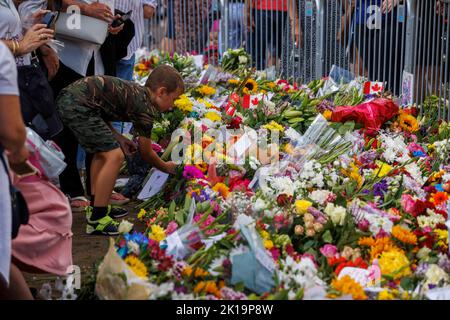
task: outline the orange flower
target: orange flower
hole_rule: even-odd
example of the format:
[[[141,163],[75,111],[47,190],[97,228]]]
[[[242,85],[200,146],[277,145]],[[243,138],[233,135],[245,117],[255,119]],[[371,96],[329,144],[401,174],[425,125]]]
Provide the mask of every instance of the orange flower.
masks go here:
[[[448,194],[445,192],[438,192],[434,194],[433,193],[431,200],[429,200],[435,204],[435,205],[439,205],[446,202],[448,199]]]
[[[208,272],[201,268],[196,268],[194,275],[196,277],[205,277],[209,275],[209,272]]]
[[[200,281],[195,287],[194,289],[194,293],[198,293],[197,294],[203,291],[204,288],[206,284],[204,281]]]
[[[367,298],[362,286],[348,275],[344,275],[341,279],[334,279],[331,284],[332,288],[344,294],[351,294],[353,299],[356,300],[366,300]]]
[[[370,253],[371,254],[371,258],[372,260],[378,258],[383,252],[393,250],[402,251],[397,247],[396,247],[394,243],[390,238],[386,237],[382,237],[382,238],[377,239],[374,246],[372,246]]]
[[[204,162],[195,165],[198,169],[204,173],[206,173],[206,172],[208,169],[208,164]]]
[[[415,234],[399,225],[395,225],[392,229],[391,233],[393,237],[404,243],[412,245],[416,245],[417,243],[417,237]]]
[[[358,244],[361,246],[368,246],[370,247],[374,245],[375,243],[375,239],[371,237],[363,237],[359,239]]]
[[[207,281],[204,290],[207,294],[212,294],[216,296],[217,298],[221,298],[221,295],[219,290],[215,282],[213,281]]]
[[[401,112],[399,116],[398,121],[400,126],[403,130],[411,133],[415,132],[419,130],[419,125],[417,120],[414,116]]]
[[[230,192],[228,187],[223,183],[218,183],[211,189],[216,192],[220,194],[223,198],[227,198]]]
[[[182,271],[182,275],[189,277],[192,273],[193,272],[192,267],[188,266],[186,266]]]

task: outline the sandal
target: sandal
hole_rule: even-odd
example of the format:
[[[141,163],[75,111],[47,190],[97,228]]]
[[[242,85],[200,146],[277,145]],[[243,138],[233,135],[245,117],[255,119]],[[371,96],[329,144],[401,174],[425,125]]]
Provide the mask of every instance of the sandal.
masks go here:
[[[110,198],[110,204],[113,205],[122,205],[126,204],[130,202],[130,200],[131,199],[127,198],[121,194],[113,191],[113,192]]]
[[[75,197],[70,199],[70,203],[72,210],[72,212],[83,212],[89,205],[90,207],[90,201],[83,196],[78,196],[80,197]]]

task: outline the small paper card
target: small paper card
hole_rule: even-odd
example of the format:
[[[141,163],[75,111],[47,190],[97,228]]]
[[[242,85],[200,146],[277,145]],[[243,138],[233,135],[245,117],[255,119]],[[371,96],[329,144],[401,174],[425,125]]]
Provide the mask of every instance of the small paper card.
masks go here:
[[[303,140],[302,139],[302,135],[300,134],[294,129],[290,127],[287,127],[289,128],[285,130],[285,135],[291,140],[295,141],[295,142]]]
[[[203,72],[199,81],[199,84],[205,85],[208,84],[209,81],[213,81],[215,78],[217,74],[217,69],[210,65],[206,70],[206,71]]]
[[[343,268],[339,274],[338,279],[340,279],[346,275],[350,276],[354,280],[359,283],[364,287],[371,287],[376,286],[380,283],[381,279],[381,270],[376,259],[373,263],[368,269],[357,268],[353,267],[347,267]]]
[[[199,69],[200,69],[204,68],[203,67],[204,56],[202,55],[195,55],[194,57],[193,55],[194,63]]]
[[[428,299],[433,300],[450,300],[450,286],[446,286],[448,287],[439,288],[435,288],[428,291],[425,295]]]
[[[369,271],[365,269],[359,268],[350,267],[346,267],[342,269],[342,270],[339,274],[338,279],[340,279],[345,276],[347,275],[360,284],[361,286],[366,287],[369,282],[368,275],[369,277]]]
[[[233,149],[235,153],[238,158],[242,157],[251,145],[251,141],[248,135],[246,134],[245,134],[233,145]]]
[[[413,104],[414,90],[414,75],[406,71],[403,71],[402,86],[402,96],[401,105],[404,106],[409,106]]]
[[[169,175],[169,174],[160,171],[156,169],[152,169],[150,173],[150,177],[139,194],[137,198],[140,200],[145,200],[150,198],[159,193],[162,189],[168,179]]]

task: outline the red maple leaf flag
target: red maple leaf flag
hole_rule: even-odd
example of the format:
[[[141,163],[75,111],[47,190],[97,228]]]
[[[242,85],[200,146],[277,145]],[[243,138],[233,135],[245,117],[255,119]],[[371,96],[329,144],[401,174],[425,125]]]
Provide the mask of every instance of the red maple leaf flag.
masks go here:
[[[384,83],[382,82],[376,82],[368,81],[364,83],[364,94],[369,95],[369,94],[373,94],[382,93],[384,90]]]

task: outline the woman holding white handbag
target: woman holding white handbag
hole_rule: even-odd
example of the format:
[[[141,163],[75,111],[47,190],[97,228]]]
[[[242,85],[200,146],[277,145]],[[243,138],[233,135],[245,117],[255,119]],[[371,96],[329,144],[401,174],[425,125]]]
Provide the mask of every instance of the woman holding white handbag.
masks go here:
[[[56,99],[60,91],[70,84],[86,76],[97,75],[103,75],[105,72],[102,59],[100,53],[100,45],[78,39],[79,41],[62,38],[64,46],[59,52],[60,60],[60,68],[54,79],[50,82]],[[60,183],[62,191],[71,199],[72,210],[76,212],[82,212],[91,203],[85,198],[85,194],[77,166],[77,161],[78,143],[73,134],[68,128],[64,128],[62,132],[54,138],[55,142],[61,147],[66,159],[67,167],[60,177]],[[65,11],[71,6],[77,6],[80,10],[81,15],[87,16],[101,20],[108,24],[108,31],[113,34],[116,34],[122,30],[122,26],[114,28],[110,25],[114,18],[111,7],[100,1],[84,0],[62,0],[58,1],[36,0],[25,0],[19,7],[20,15],[27,15],[41,9],[61,9]],[[91,167],[87,163],[86,168]]]

